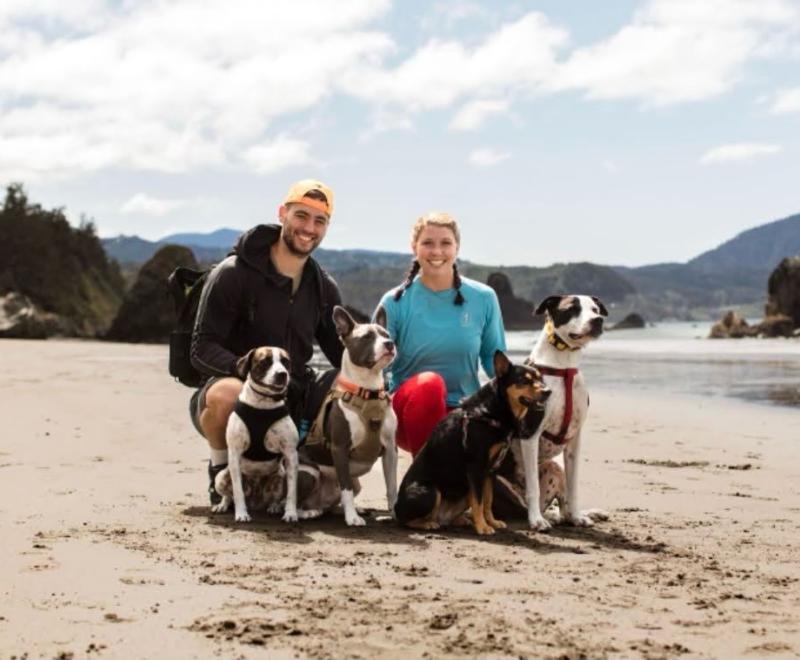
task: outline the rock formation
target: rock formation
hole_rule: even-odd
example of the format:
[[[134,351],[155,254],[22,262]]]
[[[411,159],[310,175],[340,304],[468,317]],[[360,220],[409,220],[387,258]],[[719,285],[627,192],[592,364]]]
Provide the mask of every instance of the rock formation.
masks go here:
[[[710,331],[709,338],[739,338],[751,336],[755,336],[758,332],[758,326],[750,326],[744,318],[740,316],[737,312],[730,310],[724,316],[721,321],[714,324]]]
[[[781,316],[789,317],[792,321],[794,329],[800,327],[800,255],[784,258],[770,275],[768,282],[768,301],[765,307],[765,318]]]
[[[778,337],[800,337],[800,255],[784,258],[770,275],[768,282],[768,300],[765,306],[765,317],[761,323],[751,326],[735,312],[729,311],[722,320],[712,327],[709,338],[735,338],[747,336]]]
[[[180,266],[189,268],[198,269],[198,265],[192,251],[187,247],[176,245],[166,245],[157,251],[151,259],[142,266],[134,284],[126,296],[105,338],[114,341],[162,343],[169,341],[169,334],[176,322],[173,302],[168,289],[167,278],[174,269]]]
[[[647,327],[644,319],[640,314],[634,313],[630,313],[617,323],[609,328],[610,330],[631,329],[638,329]]]
[[[487,284],[494,289],[497,294],[506,331],[507,330],[529,330],[534,328],[537,324],[533,316],[535,306],[529,301],[515,296],[508,276],[499,272],[493,272],[488,277]],[[541,318],[537,325],[541,327]]]
[[[44,311],[28,297],[16,292],[10,292],[0,297],[0,337],[9,338],[43,339],[55,335],[74,335],[74,328],[67,320],[53,313]]]

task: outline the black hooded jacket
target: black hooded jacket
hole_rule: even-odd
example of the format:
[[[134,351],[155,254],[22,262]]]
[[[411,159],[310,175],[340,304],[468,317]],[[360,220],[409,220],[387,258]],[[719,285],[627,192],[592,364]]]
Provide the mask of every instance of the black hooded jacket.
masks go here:
[[[279,239],[281,225],[259,225],[241,235],[232,254],[215,266],[209,275],[202,292],[192,338],[191,359],[194,368],[208,376],[234,376],[236,360],[253,348],[266,345],[282,347],[289,352],[294,376],[303,380],[306,366],[312,356],[314,338],[333,366],[339,369],[343,349],[332,319],[332,307],[342,302],[336,283],[313,258],[307,259],[298,290],[292,295],[292,280],[277,272],[269,256],[270,247]]]

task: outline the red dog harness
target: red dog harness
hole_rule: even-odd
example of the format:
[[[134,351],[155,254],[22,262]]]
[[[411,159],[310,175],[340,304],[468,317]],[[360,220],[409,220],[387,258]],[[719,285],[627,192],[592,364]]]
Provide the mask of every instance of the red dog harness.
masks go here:
[[[560,445],[565,444],[567,431],[572,418],[573,410],[573,381],[579,369],[573,368],[561,369],[536,365],[536,368],[543,374],[557,376],[564,380],[565,396],[565,400],[564,413],[561,427],[557,435],[544,431],[542,436],[555,444]]]

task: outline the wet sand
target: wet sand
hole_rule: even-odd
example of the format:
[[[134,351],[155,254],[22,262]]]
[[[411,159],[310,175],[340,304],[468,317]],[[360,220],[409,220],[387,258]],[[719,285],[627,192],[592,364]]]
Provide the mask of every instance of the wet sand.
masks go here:
[[[191,427],[186,410],[189,391],[166,376],[166,347],[67,341],[0,341],[0,410],[5,428],[0,453],[0,523],[4,559],[0,575],[0,656],[5,657],[177,658],[278,656],[369,657],[541,656],[546,657],[797,657],[800,652],[800,572],[796,548],[800,535],[800,417],[795,410],[706,398],[684,398],[592,388],[592,405],[585,438],[581,480],[583,505],[605,508],[613,517],[591,529],[557,528],[547,534],[531,533],[521,522],[487,540],[464,530],[422,533],[398,528],[387,519],[380,468],[370,474],[356,503],[372,510],[366,528],[347,528],[338,515],[289,525],[262,513],[250,524],[234,524],[230,515],[210,516],[205,493],[207,448]]]

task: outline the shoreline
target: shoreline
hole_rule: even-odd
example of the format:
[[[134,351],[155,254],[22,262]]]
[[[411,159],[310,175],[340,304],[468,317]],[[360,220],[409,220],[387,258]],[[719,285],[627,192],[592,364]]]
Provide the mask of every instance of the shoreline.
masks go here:
[[[5,657],[74,656],[203,658],[214,655],[256,658],[268,652],[287,657],[513,656],[576,657],[796,657],[800,650],[800,572],[791,541],[800,531],[800,470],[796,456],[800,417],[791,409],[692,396],[685,397],[590,386],[592,404],[585,431],[580,490],[584,506],[606,508],[613,518],[590,529],[559,527],[548,534],[532,534],[521,521],[488,540],[459,529],[420,534],[388,522],[379,466],[365,478],[357,504],[377,510],[365,528],[347,528],[339,515],[288,525],[261,513],[251,525],[236,525],[230,515],[210,516],[206,502],[205,445],[192,428],[186,411],[191,390],[171,382],[166,373],[166,346],[98,342],[5,340],[0,346],[6,377],[0,385],[0,412],[8,425],[0,456],[0,522],[7,558],[1,573],[0,649]]]

